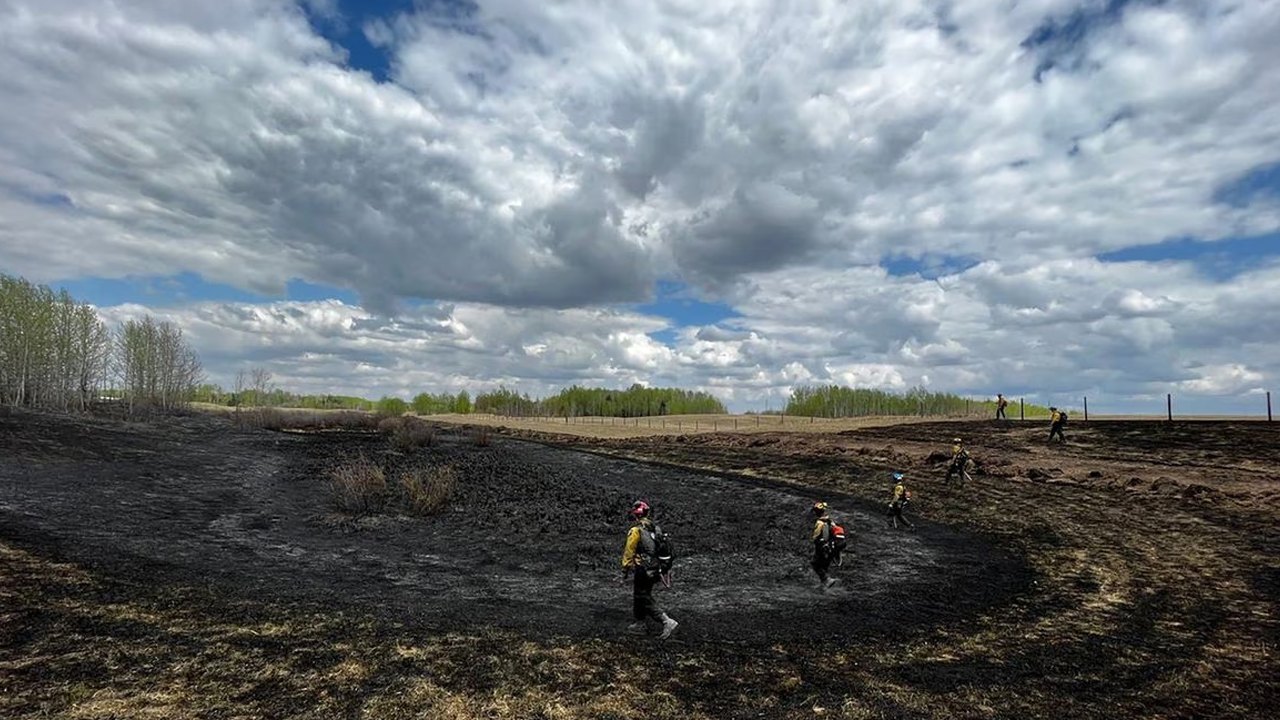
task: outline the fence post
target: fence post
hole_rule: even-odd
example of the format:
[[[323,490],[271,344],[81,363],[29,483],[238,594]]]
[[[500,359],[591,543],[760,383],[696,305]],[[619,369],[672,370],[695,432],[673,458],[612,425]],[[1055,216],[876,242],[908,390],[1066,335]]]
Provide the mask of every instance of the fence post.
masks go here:
[[[1268,422],[1272,422],[1272,414],[1271,395],[1270,391],[1267,391],[1266,394],[1267,412]]]
[[[1025,421],[1025,399],[1020,397],[1020,420]]]
[[[1168,419],[1171,423],[1173,419],[1172,410],[1172,406],[1171,393],[1167,393],[1167,412]]]
[[[1083,397],[1084,405],[1084,420],[1087,421],[1088,419],[1088,409],[1087,396]]]

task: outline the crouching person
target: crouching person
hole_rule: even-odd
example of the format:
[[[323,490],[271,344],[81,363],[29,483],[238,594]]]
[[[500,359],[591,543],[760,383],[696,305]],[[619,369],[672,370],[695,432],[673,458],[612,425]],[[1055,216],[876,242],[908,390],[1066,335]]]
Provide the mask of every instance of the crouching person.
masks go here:
[[[629,512],[632,524],[627,536],[622,560],[623,576],[633,575],[633,607],[634,621],[628,628],[628,632],[641,635],[647,631],[646,622],[651,620],[661,624],[662,629],[660,638],[666,640],[680,623],[659,609],[654,593],[655,586],[663,581],[665,568],[663,564],[671,559],[661,557],[659,545],[663,544],[664,536],[661,530],[652,520],[650,506],[642,501],[637,501]]]

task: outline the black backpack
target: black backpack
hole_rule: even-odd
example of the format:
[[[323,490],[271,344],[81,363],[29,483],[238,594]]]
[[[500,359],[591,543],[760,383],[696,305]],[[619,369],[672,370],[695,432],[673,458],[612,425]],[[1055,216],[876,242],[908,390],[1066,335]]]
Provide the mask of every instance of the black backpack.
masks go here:
[[[642,539],[648,539],[644,544],[645,557],[644,562],[646,569],[661,575],[669,574],[674,564],[674,544],[669,535],[664,532],[658,524],[654,523],[651,529],[642,528]]]
[[[1059,424],[1065,425],[1068,419],[1068,413],[1065,411],[1059,411]]]

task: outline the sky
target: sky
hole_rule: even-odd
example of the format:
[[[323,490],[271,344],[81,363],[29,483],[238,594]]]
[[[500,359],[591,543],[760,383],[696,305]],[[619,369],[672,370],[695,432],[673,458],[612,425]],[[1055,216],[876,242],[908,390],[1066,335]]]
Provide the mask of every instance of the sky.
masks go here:
[[[283,389],[379,397],[508,388],[540,398],[569,385],[681,387],[715,393],[733,412],[781,407],[795,387],[833,384],[901,391],[914,388],[1076,407],[1088,395],[1091,412],[1162,412],[1167,392],[1188,412],[1264,412],[1263,393],[1280,385],[1280,0],[473,0],[0,0],[0,272],[67,289],[113,324],[146,314],[181,325],[213,382],[230,387],[238,370],[265,367]]]

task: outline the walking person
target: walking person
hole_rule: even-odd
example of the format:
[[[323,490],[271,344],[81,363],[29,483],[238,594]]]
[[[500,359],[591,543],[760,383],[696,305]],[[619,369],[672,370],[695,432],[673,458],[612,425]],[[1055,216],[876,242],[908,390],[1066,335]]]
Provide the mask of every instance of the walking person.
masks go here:
[[[1049,436],[1049,442],[1052,442],[1056,436],[1060,442],[1065,443],[1065,437],[1063,433],[1063,429],[1067,421],[1067,413],[1055,407],[1050,406],[1051,416],[1051,424]]]
[[[1002,394],[998,393],[997,397],[996,420],[1002,420],[1007,419],[1006,414],[1006,409],[1008,405],[1008,401]]]
[[[952,454],[952,459],[947,471],[945,482],[949,485],[953,476],[958,476],[960,485],[962,486],[971,479],[967,471],[968,466],[970,462],[970,455],[964,447],[962,439],[957,437],[953,439]]]
[[[893,478],[896,483],[893,490],[893,499],[888,503],[887,512],[893,528],[897,529],[899,521],[914,531],[915,525],[904,516],[903,511],[905,507],[911,500],[911,493],[907,487],[904,475],[900,473],[894,473]]]
[[[626,539],[622,560],[623,580],[629,575],[633,575],[633,610],[634,622],[626,628],[630,634],[642,634],[647,632],[647,621],[651,620],[661,624],[661,639],[668,639],[679,623],[659,608],[654,595],[654,588],[661,580],[662,568],[659,563],[658,548],[663,531],[652,521],[652,510],[648,503],[636,500],[629,513],[632,523]]]
[[[830,518],[828,503],[816,501],[811,511],[815,524],[810,537],[814,547],[811,565],[818,578],[819,588],[825,590],[836,583],[835,578],[830,577],[830,568],[832,564],[839,566],[842,562],[842,553],[846,543],[843,529]]]

